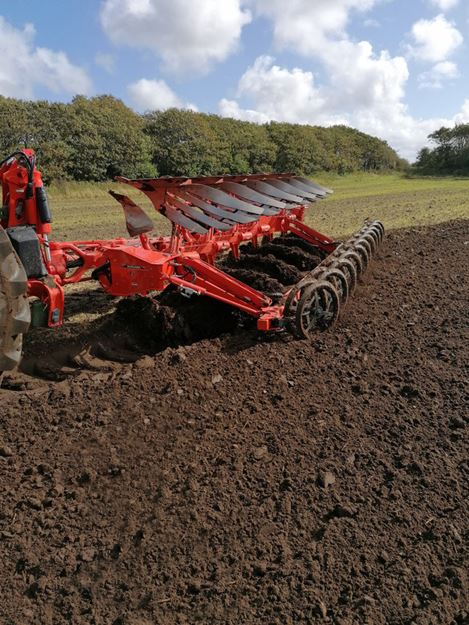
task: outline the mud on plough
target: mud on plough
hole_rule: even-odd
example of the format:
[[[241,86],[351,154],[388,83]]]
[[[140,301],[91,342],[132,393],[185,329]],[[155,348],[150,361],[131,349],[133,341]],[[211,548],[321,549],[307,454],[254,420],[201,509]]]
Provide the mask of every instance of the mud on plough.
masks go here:
[[[94,279],[111,295],[125,297],[175,290],[190,298],[205,296],[222,302],[256,319],[260,331],[288,331],[302,339],[332,326],[382,240],[385,229],[379,221],[368,222],[358,233],[345,241],[337,241],[310,228],[304,221],[306,207],[326,197],[331,191],[305,178],[291,174],[266,174],[189,178],[170,178],[131,180],[119,178],[120,182],[131,185],[147,195],[157,210],[171,221],[173,233],[166,237],[152,235],[154,224],[142,209],[126,196],[111,192],[123,207],[130,239],[65,242],[49,241],[51,216],[41,178],[31,149],[12,154],[0,164],[3,199],[0,227],[0,371],[14,368],[21,358],[21,336],[28,328],[30,317],[27,298],[36,298],[31,309],[33,325],[60,326],[63,319],[65,285]]]

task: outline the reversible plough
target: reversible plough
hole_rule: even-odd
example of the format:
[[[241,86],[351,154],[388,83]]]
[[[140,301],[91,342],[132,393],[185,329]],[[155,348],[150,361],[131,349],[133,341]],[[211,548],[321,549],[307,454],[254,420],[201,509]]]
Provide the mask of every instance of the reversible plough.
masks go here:
[[[367,222],[361,230],[346,241],[337,241],[316,231],[304,222],[305,208],[332,192],[308,179],[291,174],[264,174],[191,178],[117,179],[145,193],[158,211],[172,223],[172,234],[165,237],[152,235],[153,222],[142,209],[126,196],[111,192],[123,207],[130,239],[60,242],[49,241],[52,220],[40,172],[36,169],[34,152],[25,148],[9,156],[0,163],[3,203],[0,216],[0,372],[14,369],[21,360],[22,338],[31,325],[57,327],[64,321],[64,286],[88,280],[98,281],[106,292],[114,296],[126,297],[175,290],[190,298],[203,295],[223,302],[256,319],[260,331],[288,331],[300,338],[306,338],[333,325],[340,311],[382,240],[385,231],[380,221]],[[280,268],[289,268],[296,281],[278,279]],[[258,288],[263,274],[275,278],[268,283],[270,288]]]

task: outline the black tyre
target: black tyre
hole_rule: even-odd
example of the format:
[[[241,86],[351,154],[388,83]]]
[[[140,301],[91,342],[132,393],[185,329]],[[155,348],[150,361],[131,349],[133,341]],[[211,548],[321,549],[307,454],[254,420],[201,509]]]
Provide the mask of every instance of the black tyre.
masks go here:
[[[30,323],[30,309],[27,295],[28,285],[27,277],[21,261],[14,250],[10,240],[3,228],[0,227],[0,373],[15,369],[21,361],[23,335],[28,331]]]

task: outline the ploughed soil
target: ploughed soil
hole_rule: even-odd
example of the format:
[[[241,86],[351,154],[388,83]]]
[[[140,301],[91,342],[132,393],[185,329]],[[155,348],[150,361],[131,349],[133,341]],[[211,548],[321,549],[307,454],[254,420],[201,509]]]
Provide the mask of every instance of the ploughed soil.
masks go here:
[[[468,538],[469,442],[468,438],[469,320],[469,222],[460,222],[391,233],[351,299],[337,327],[310,343],[283,336],[260,339],[249,325],[227,334],[149,355],[124,342],[122,324],[127,325],[127,337],[143,336],[147,321],[129,315],[112,327],[114,317],[88,331],[56,341],[32,343],[23,373],[6,376],[0,394],[0,625],[175,625],[210,624],[461,625],[469,622]],[[107,312],[107,300],[74,293],[74,308],[80,304]]]

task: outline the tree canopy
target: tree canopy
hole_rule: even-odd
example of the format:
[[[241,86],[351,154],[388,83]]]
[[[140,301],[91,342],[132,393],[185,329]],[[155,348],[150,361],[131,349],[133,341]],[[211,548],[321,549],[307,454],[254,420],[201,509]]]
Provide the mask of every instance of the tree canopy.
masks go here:
[[[418,173],[440,175],[469,175],[469,124],[459,124],[452,128],[442,127],[431,134],[427,137],[436,145],[433,149],[426,147],[419,152],[415,167]]]
[[[402,169],[405,163],[386,142],[346,126],[323,127],[273,122],[263,125],[185,110],[172,109],[138,114],[114,97],[104,95],[90,98],[77,96],[69,104],[40,101],[26,101],[0,97],[0,146],[2,154],[7,155],[24,141],[38,152],[38,162],[46,181],[62,179],[101,181],[120,175],[130,177],[153,177],[157,175],[183,175],[187,176],[271,172],[292,172],[309,175],[322,170],[343,173],[361,170],[366,171]]]

